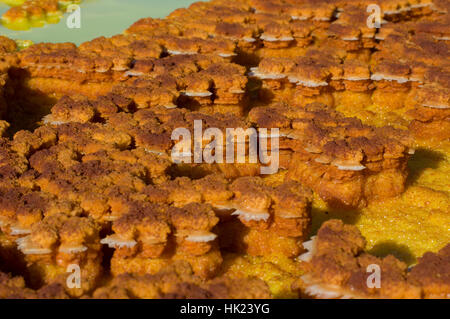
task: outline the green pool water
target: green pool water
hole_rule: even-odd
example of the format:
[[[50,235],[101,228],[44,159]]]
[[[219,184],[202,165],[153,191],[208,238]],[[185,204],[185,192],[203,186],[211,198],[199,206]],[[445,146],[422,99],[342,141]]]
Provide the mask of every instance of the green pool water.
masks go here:
[[[31,40],[36,43],[41,42],[73,42],[77,44],[87,41],[99,36],[111,36],[115,34],[120,33],[138,19],[146,17],[163,18],[176,8],[185,7],[196,1],[190,0],[84,0],[81,6],[81,28],[77,29],[69,29],[66,24],[67,15],[57,24],[47,24],[43,27],[39,28],[35,28],[25,31],[16,31],[0,26],[0,34],[14,39],[27,40]],[[2,14],[8,9],[7,5],[0,3],[0,14]]]

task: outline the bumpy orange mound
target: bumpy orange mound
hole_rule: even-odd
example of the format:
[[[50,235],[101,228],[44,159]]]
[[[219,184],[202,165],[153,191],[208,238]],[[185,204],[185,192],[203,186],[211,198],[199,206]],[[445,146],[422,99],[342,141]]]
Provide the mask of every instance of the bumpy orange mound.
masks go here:
[[[0,296],[4,298],[295,298],[299,297],[408,298],[445,298],[449,297],[450,153],[450,43],[449,2],[445,0],[422,1],[324,0],[250,0],[235,2],[218,0],[195,3],[186,9],[177,9],[165,19],[140,19],[123,33],[109,38],[101,37],[80,45],[41,43],[19,51],[16,42],[0,37]],[[181,153],[190,163],[181,163],[170,156],[175,144],[171,133],[177,128],[185,128],[193,137],[195,120],[202,122],[202,134],[209,128],[243,128],[269,140],[266,151],[279,157],[279,171],[270,175],[261,174],[261,169],[271,164],[261,159],[249,164],[250,154],[240,158],[245,163],[195,163],[193,151]],[[222,137],[209,137],[184,143],[225,160],[225,149],[211,148]],[[373,2],[381,6],[383,23],[380,29],[368,27],[366,7]],[[372,263],[381,266],[382,289],[368,288],[366,267]],[[81,286],[76,289],[67,284],[67,268],[74,264],[80,266]],[[231,147],[251,150],[250,138]]]

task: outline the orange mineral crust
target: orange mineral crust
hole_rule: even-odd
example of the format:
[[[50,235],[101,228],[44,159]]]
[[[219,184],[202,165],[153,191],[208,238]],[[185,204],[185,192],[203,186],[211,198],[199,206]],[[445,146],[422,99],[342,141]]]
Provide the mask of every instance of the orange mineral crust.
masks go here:
[[[234,279],[229,277],[221,276],[205,282],[193,274],[189,265],[184,262],[178,262],[162,270],[153,275],[135,275],[125,274],[115,277],[107,286],[99,288],[94,292],[93,297],[97,299],[129,299],[133,298],[150,299],[230,299],[236,298],[243,299],[270,299],[271,295],[266,284],[261,280],[256,278],[240,279]]]
[[[143,190],[142,201],[132,201],[122,198],[115,199],[122,209],[111,216],[113,234],[103,239],[103,243],[115,248],[112,266],[112,273],[134,272],[139,274],[146,273],[153,273],[162,267],[180,259],[188,261],[196,274],[202,277],[210,277],[217,273],[222,262],[220,247],[229,251],[246,252],[251,255],[264,256],[278,253],[293,257],[301,252],[299,242],[305,239],[308,232],[310,223],[309,210],[311,194],[297,183],[289,182],[273,187],[265,184],[259,177],[239,178],[232,183],[219,176],[209,175],[203,178],[195,180],[180,178],[154,186],[149,186]],[[272,243],[277,243],[278,251],[270,247]],[[252,198],[253,203],[247,199]]]
[[[212,105],[224,107],[234,105],[243,107],[245,103],[247,80],[244,67],[227,61],[218,55],[179,53],[161,58],[162,47],[156,44],[155,53],[149,51],[148,42],[142,40],[142,44],[137,40],[130,43],[130,37],[123,39],[113,39],[99,38],[88,44],[84,43],[78,48],[70,44],[60,44],[56,45],[46,44],[32,46],[19,53],[20,64],[21,68],[15,71],[28,88],[46,93],[56,92],[58,97],[64,94],[83,94],[92,98],[111,92],[132,99],[139,108],[158,106],[172,108],[181,105],[193,108],[203,106],[212,108]]]
[[[59,283],[49,284],[51,285],[46,285],[37,290],[33,290],[29,288],[27,288],[24,279],[21,277],[13,277],[5,273],[1,272],[0,275],[0,298],[5,299],[68,299],[69,297],[65,291],[63,285]]]
[[[388,127],[377,128],[364,125],[358,119],[344,117],[337,112],[320,104],[312,104],[304,108],[294,108],[282,105],[277,105],[273,107],[257,107],[251,110],[248,118],[259,127],[280,127],[280,149],[285,149],[291,152],[291,159],[287,174],[288,178],[300,181],[314,190],[326,201],[335,206],[362,207],[366,205],[368,201],[389,197],[393,197],[403,192],[407,175],[407,162],[411,152],[410,146],[411,142],[408,132]]]
[[[229,106],[220,111],[212,109],[197,111],[191,111],[185,108],[180,108],[161,106],[147,107],[141,110],[132,99],[117,93],[101,96],[94,100],[82,96],[64,97],[59,100],[52,109],[52,113],[44,117],[43,122],[64,134],[70,130],[76,135],[76,128],[85,131],[85,137],[94,136],[103,139],[105,134],[117,132],[117,136],[109,136],[118,142],[117,147],[123,150],[131,148],[135,148],[162,161],[169,161],[182,162],[175,169],[183,170],[183,167],[198,168],[199,171],[211,172],[221,172],[227,176],[232,177],[258,174],[260,163],[248,161],[249,151],[249,142],[247,137],[245,149],[246,155],[245,163],[226,163],[226,148],[238,148],[238,140],[253,132],[257,135],[257,130],[252,131],[245,118],[232,114],[223,114]],[[215,163],[198,165],[195,161],[195,152],[194,137],[196,140],[196,128],[203,134],[210,128],[218,129],[223,136],[223,147],[219,145],[222,152],[222,156],[212,153],[220,161]],[[178,137],[173,138],[172,134],[179,128],[188,130],[190,137],[185,141]],[[213,141],[213,137],[205,137],[202,141],[199,141],[203,155]],[[231,143],[227,138],[227,129],[233,129],[232,135],[236,141]],[[86,141],[86,145],[80,147],[92,147],[93,141]],[[173,155],[176,145],[179,149],[176,153],[181,155]],[[194,176],[194,173],[184,172],[189,176]],[[258,146],[252,146],[255,150]],[[65,137],[64,143],[68,142]],[[129,88],[135,90],[134,86]],[[156,99],[157,95],[151,97]]]
[[[81,287],[69,290],[70,295],[79,296],[85,292],[92,290],[96,285],[102,272],[101,261],[102,260],[99,239],[99,229],[94,220],[82,217],[70,216],[61,213],[57,213],[46,217],[41,221],[36,223],[31,227],[30,234],[17,239],[18,248],[24,255],[31,278],[38,285],[42,282],[47,283],[51,283],[66,277],[68,267],[74,264],[79,267],[81,274]]]
[[[449,255],[449,244],[437,253],[427,252],[412,269],[408,270],[406,264],[391,255],[381,258],[369,254],[364,251],[366,243],[364,238],[355,226],[347,225],[338,220],[329,220],[322,225],[317,234],[312,240],[304,243],[304,247],[309,251],[299,257],[306,272],[295,285],[299,289],[307,295],[320,298],[418,298],[448,298],[450,280],[449,275],[450,260]],[[368,284],[371,280],[370,276],[376,265],[383,283],[378,287]]]
[[[450,298],[448,233],[450,134],[450,2],[446,0],[212,0],[177,9],[163,19],[141,18],[122,33],[108,37],[101,36],[78,45],[71,43],[39,43],[28,46],[0,35],[0,298]],[[66,2],[32,0],[10,10],[1,21],[9,27],[31,27],[58,20]],[[371,9],[380,9],[380,22],[373,18]],[[376,271],[381,272],[381,287],[377,287]]]

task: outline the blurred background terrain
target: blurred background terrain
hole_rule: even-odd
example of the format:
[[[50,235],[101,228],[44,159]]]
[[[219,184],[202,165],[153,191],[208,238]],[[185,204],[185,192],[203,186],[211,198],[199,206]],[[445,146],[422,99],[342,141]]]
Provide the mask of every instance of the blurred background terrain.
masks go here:
[[[48,24],[39,28],[32,28],[26,31],[16,31],[8,29],[0,25],[0,34],[14,39],[27,40],[31,40],[36,43],[41,42],[74,42],[76,45],[99,36],[110,36],[120,33],[138,19],[146,17],[163,18],[176,8],[185,7],[196,1],[190,0],[84,0],[81,4],[81,29],[69,29],[66,25],[67,13],[58,24]],[[0,1],[0,15],[8,10],[9,6]]]

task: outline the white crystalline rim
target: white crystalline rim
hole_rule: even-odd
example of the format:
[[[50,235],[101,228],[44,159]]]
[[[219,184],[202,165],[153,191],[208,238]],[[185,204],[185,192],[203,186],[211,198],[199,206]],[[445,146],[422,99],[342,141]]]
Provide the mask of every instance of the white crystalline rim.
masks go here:
[[[234,206],[229,204],[220,205],[214,204],[214,208],[224,211],[228,211],[233,210],[235,211],[230,215],[239,216],[243,216],[242,218],[247,221],[256,220],[256,221],[261,220],[267,221],[267,220],[270,216],[270,214],[266,212],[257,213],[245,211]],[[300,218],[298,217],[281,217],[284,218],[288,219],[295,218]]]
[[[137,243],[135,240],[131,240],[121,239],[117,236],[113,235],[101,239],[100,243],[108,245],[108,247],[113,248],[121,248],[125,247],[130,248],[134,247]]]
[[[124,73],[126,74],[124,75],[129,76],[141,76],[145,73],[141,72],[132,70],[130,70]]]
[[[349,77],[343,78],[343,80],[350,81],[361,81],[370,80],[370,77],[359,77],[355,76],[353,77]]]
[[[446,41],[450,41],[450,37],[446,36],[440,37],[434,36],[432,37],[436,40]]]
[[[287,42],[292,41],[295,39],[291,36],[287,37],[276,38],[278,37],[263,34],[263,35],[260,36],[260,39],[264,41],[271,42]]]
[[[257,213],[253,212],[245,211],[241,209],[237,209],[230,215],[236,215],[240,217],[246,221],[259,221],[264,220],[262,221],[267,221],[270,216],[271,215],[267,212],[259,212]]]
[[[95,72],[100,73],[105,73],[109,71],[109,69],[95,69]]]
[[[51,249],[39,248],[22,248],[21,251],[26,255],[38,255],[49,254],[53,251]]]
[[[73,247],[65,246],[60,246],[59,251],[60,252],[70,254],[74,254],[83,252],[87,250],[88,248],[85,246],[81,245],[79,246],[71,246]]]
[[[313,20],[320,21],[330,21],[330,18],[328,17],[314,17]]]
[[[314,161],[321,164],[329,164],[332,162],[330,161],[325,159],[321,159],[320,157],[316,158],[315,157]]]
[[[162,155],[166,155],[166,153],[160,151],[148,149],[146,148],[144,148],[144,150],[145,152],[154,154],[162,156]]]
[[[428,104],[422,104],[422,106],[429,107],[429,108],[442,109],[449,109],[450,107],[449,105],[434,105],[430,104],[426,103]]]
[[[26,235],[31,233],[31,229],[28,229],[15,226],[10,226],[10,235],[14,235],[12,236],[19,235]]]
[[[34,247],[31,246],[32,243],[30,241],[30,236],[28,236],[17,239],[16,242],[18,246],[17,247],[21,252],[27,255],[37,255],[48,254],[52,253],[52,250],[48,248],[44,248]]]
[[[68,122],[64,121],[54,121],[53,118],[52,114],[48,114],[42,118],[42,120],[44,124],[59,125],[65,124]]]
[[[334,164],[339,170],[348,171],[360,171],[365,169],[367,168],[363,165],[344,165]]]
[[[312,81],[304,79],[302,79],[292,76],[288,76],[288,78],[291,83],[295,83],[298,85],[302,85],[308,87],[315,87],[328,86],[328,83],[324,81],[320,82]]]
[[[282,133],[281,136],[284,137],[295,140],[298,140],[299,138],[296,134],[291,132],[292,133]]]
[[[385,37],[379,36],[380,35],[375,35],[375,39],[378,40],[385,40]]]
[[[251,77],[256,77],[263,80],[266,79],[276,80],[285,78],[287,76],[283,74],[278,74],[274,73],[270,74],[266,73],[268,74],[261,73],[251,72],[248,75]]]
[[[311,261],[312,257],[315,252],[315,244],[316,236],[312,236],[310,240],[308,241],[303,242],[303,246],[306,250],[306,252],[298,256],[297,259],[298,261],[302,261],[307,262]]]
[[[430,6],[430,7],[433,6],[433,3],[424,3],[420,4],[411,4],[410,7],[414,9],[415,8],[427,7]]]
[[[412,148],[409,148],[407,152],[409,152],[407,153],[411,155],[415,154],[415,152],[416,150]]]
[[[208,91],[202,92],[186,91],[181,93],[184,94],[182,95],[193,97],[208,97],[212,95],[212,93]]]
[[[251,43],[256,41],[256,39],[251,37],[251,38],[246,37],[242,39],[246,42],[247,42]]]
[[[299,20],[304,21],[309,19],[311,17],[301,16],[292,16],[290,17],[294,20]]]
[[[48,114],[42,118],[42,122],[44,122],[44,124],[48,124],[54,121],[52,121],[52,115],[50,114]]]
[[[194,55],[198,53],[196,52],[190,51],[186,51],[170,50],[168,48],[167,52],[170,54],[175,55]]]
[[[30,237],[29,239],[30,236],[25,236],[27,237],[22,237],[15,240],[15,241],[19,247],[20,249],[20,246],[24,244],[24,242],[29,241]]]
[[[302,246],[306,249],[310,251],[315,252],[315,241],[317,237],[318,236],[312,236],[310,240],[303,243]]]
[[[167,109],[173,109],[179,107],[177,105],[173,104],[169,105],[165,105],[163,106]]]
[[[217,235],[213,233],[206,232],[203,234],[193,234],[189,235],[184,239],[191,242],[196,242],[198,243],[203,242],[209,242],[215,240],[217,237]]]
[[[129,69],[129,67],[125,67],[115,66],[111,69],[114,71],[125,71]]]
[[[250,72],[247,74],[251,77],[256,77],[262,79],[271,79],[275,80],[278,79],[282,79],[286,77],[286,75],[278,73],[264,73],[260,72],[258,67],[252,67],[251,69],[250,67]]]
[[[250,72],[256,73],[260,73],[259,70],[259,68],[257,67],[251,67],[250,70]]]
[[[405,83],[409,81],[410,81],[409,78],[393,76],[391,76],[380,74],[372,74],[371,76],[371,80],[376,81],[384,80],[391,81],[395,81],[399,83]]]
[[[277,216],[283,219],[298,219],[303,217],[301,216],[294,216],[291,214],[289,213],[279,212],[278,211]]]
[[[348,292],[337,286],[324,284],[318,281],[313,279],[310,275],[307,274],[300,277],[302,281],[306,284],[305,293],[316,298],[331,299],[339,298],[343,299],[354,298],[358,298],[358,296]],[[312,236],[310,240],[303,243],[303,247],[307,250],[306,252],[297,257],[297,261],[310,262],[313,256],[316,252],[316,244],[317,236]]]
[[[344,37],[342,38],[341,39],[341,40],[346,41],[357,41],[361,39],[358,37]]]
[[[219,56],[226,58],[236,56],[238,55],[235,53],[218,53]]]
[[[333,285],[323,284],[314,280],[308,275],[304,275],[299,278],[308,286],[305,289],[305,293],[316,298],[323,299],[360,299],[357,295],[347,291],[338,286]]]
[[[110,215],[109,216],[105,216],[104,220],[105,219],[107,221],[114,221],[118,219],[118,216]]]
[[[295,133],[289,132],[291,133],[286,133],[280,132],[279,135],[281,137],[285,137],[291,139],[297,139],[297,135],[296,137]]]

